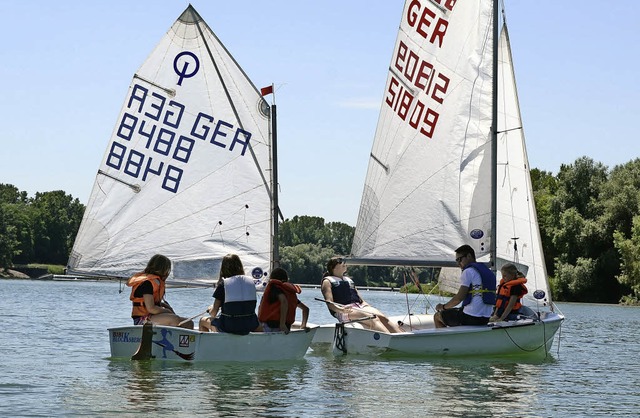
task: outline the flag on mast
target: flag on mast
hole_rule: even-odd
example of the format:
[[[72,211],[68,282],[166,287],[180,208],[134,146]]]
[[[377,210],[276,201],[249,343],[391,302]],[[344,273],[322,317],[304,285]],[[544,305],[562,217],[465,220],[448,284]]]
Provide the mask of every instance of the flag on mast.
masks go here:
[[[261,95],[264,96],[268,95],[273,93],[273,85],[272,85],[265,87],[261,88]]]

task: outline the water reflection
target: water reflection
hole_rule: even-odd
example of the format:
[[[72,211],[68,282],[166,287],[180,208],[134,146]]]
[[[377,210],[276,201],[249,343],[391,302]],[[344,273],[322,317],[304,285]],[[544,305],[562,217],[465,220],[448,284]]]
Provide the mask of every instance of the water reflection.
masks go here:
[[[182,363],[162,362],[157,360],[132,362],[127,360],[121,361],[111,360],[109,368],[110,380],[120,381],[123,392],[121,397],[126,403],[119,408],[129,411],[152,411],[166,413],[175,413],[187,408],[192,409],[195,402],[200,413],[218,416],[286,416],[290,413],[292,400],[297,396],[299,388],[304,387],[310,378],[309,366],[306,360],[291,362],[271,362],[257,364],[245,363]]]
[[[209,396],[203,396],[203,406],[207,412],[214,412],[223,416],[245,416],[249,415],[272,416],[286,416],[299,386],[304,385],[309,376],[307,360],[301,360],[292,362],[273,362],[256,364],[246,363],[211,364],[203,368],[204,378],[207,382],[203,388]]]

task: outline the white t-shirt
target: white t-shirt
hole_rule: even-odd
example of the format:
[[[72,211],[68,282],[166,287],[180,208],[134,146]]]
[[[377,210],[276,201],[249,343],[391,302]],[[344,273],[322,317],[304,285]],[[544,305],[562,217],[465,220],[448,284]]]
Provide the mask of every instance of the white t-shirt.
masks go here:
[[[483,302],[482,293],[480,292],[473,294],[470,304],[464,306],[463,311],[468,315],[479,317],[490,317],[493,310],[493,305],[488,305]],[[480,275],[476,269],[472,267],[468,267],[461,273],[461,285],[468,287],[469,291],[482,289],[482,280]]]

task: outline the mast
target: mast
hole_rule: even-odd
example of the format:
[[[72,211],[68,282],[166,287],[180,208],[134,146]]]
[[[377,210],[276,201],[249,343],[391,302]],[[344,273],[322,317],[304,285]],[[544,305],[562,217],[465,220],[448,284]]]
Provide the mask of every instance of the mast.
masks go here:
[[[278,198],[278,186],[277,141],[277,116],[276,106],[275,103],[271,107],[271,135],[272,163],[272,234],[272,253],[270,271],[274,268],[280,266],[279,255],[279,248],[278,231],[279,227],[278,222],[279,209]]]
[[[491,158],[492,162],[491,167],[491,224],[492,226],[491,233],[490,256],[491,268],[495,273],[497,260],[497,154],[497,137],[498,115],[497,103],[498,101],[498,48],[499,32],[498,15],[499,9],[498,0],[493,0],[493,25],[492,29],[493,33],[492,80],[493,84],[492,93],[492,114],[491,137]]]

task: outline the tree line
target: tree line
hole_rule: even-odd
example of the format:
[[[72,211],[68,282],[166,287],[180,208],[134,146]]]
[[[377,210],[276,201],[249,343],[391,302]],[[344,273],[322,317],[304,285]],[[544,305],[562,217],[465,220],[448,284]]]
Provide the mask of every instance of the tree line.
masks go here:
[[[554,299],[564,301],[640,304],[640,175],[640,158],[610,169],[588,157],[581,157],[571,164],[563,164],[557,175],[536,169],[530,170],[547,269]],[[63,191],[37,193],[33,198],[12,185],[0,184],[0,268],[33,263],[66,265],[84,210],[84,205]],[[281,263],[296,283],[319,284],[329,257],[349,254],[355,228],[340,222],[327,222],[321,217],[295,216],[280,223],[279,234]],[[407,269],[398,267],[350,266],[349,273],[357,285],[399,287],[405,286]],[[421,283],[432,281],[437,273],[434,269],[424,269],[418,272]]]
[[[85,207],[78,199],[71,196],[62,191],[40,192],[36,193],[34,197],[29,197],[25,191],[19,191],[17,187],[7,184],[0,184],[0,268],[6,269],[15,265],[23,265],[35,263],[61,265],[66,264],[82,219]]]

